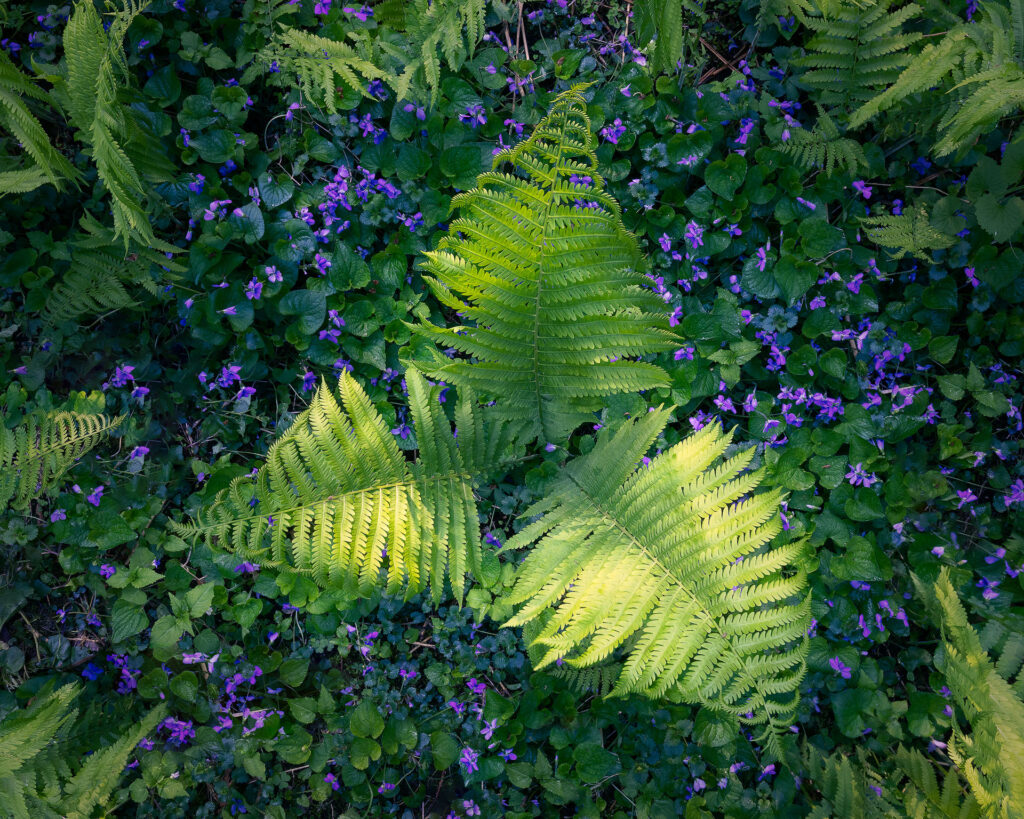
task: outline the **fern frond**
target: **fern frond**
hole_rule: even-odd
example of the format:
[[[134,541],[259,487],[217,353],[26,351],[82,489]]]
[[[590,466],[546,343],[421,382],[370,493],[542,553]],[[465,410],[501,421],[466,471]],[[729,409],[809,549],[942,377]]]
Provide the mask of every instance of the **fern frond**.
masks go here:
[[[343,83],[365,95],[367,94],[367,81],[381,79],[393,84],[396,79],[376,65],[365,40],[350,32],[352,43],[333,40],[290,27],[284,27],[278,36],[277,47],[273,52],[283,70],[296,78],[303,93],[317,105],[332,113],[337,111],[337,85]]]
[[[254,481],[239,477],[192,524],[175,526],[179,532],[270,566],[287,566],[312,577],[318,584],[341,588],[353,594],[367,594],[380,584],[380,569],[387,564],[387,591],[394,594],[404,586],[409,597],[429,585],[435,602],[440,600],[446,576],[460,602],[467,572],[479,576],[481,556],[478,515],[472,489],[474,480],[505,460],[517,427],[505,421],[486,422],[468,394],[462,396],[457,410],[458,442],[421,375],[412,367],[406,372],[410,411],[420,449],[419,461],[410,464],[363,390],[348,373],[341,374],[339,403],[324,384],[319,388],[311,404],[272,446]]]
[[[49,182],[60,190],[64,180],[78,181],[79,173],[61,153],[54,148],[38,119],[33,114],[24,100],[30,98],[46,103],[48,97],[32,80],[21,72],[4,51],[0,50],[0,128],[11,134],[31,161],[27,167],[6,171],[0,175],[0,195],[27,192]]]
[[[122,776],[128,758],[140,741],[156,728],[166,714],[167,704],[160,704],[147,713],[142,719],[113,743],[89,755],[82,766],[65,786],[65,792],[59,803],[59,809],[63,815],[85,817],[91,816],[97,807],[107,809],[111,800],[112,793]]]
[[[821,4],[816,15],[804,17],[803,22],[816,33],[807,44],[808,55],[793,61],[810,69],[800,78],[802,82],[819,92],[821,103],[848,108],[851,104],[868,100],[897,79],[911,59],[909,48],[922,37],[918,32],[903,32],[903,25],[921,12],[920,6],[913,2],[892,11],[893,0],[880,0],[870,3],[860,3],[853,0],[839,0],[838,3]]]
[[[946,683],[970,728],[970,734],[956,723],[946,751],[969,784],[971,792],[985,815],[999,816],[1014,815],[1024,804],[1024,704],[1000,674],[983,648],[978,634],[968,621],[966,613],[944,567],[934,585],[930,589],[914,575],[913,579],[919,592],[937,615],[942,629],[943,639],[940,668],[946,676]]]
[[[493,171],[479,175],[476,189],[457,195],[452,204],[461,211],[436,249],[426,253],[427,280],[441,302],[473,322],[473,326],[441,328],[427,322],[411,327],[423,336],[473,358],[450,361],[441,356],[426,370],[431,376],[501,398],[501,409],[511,416],[531,418],[535,432],[550,441],[562,439],[593,412],[607,395],[666,385],[668,376],[656,365],[635,360],[644,355],[670,349],[676,344],[660,300],[646,286],[650,283],[638,269],[644,261],[634,236],[623,227],[618,203],[605,191],[594,151],[595,144],[580,85],[558,95],[550,111],[528,140],[495,156]],[[505,163],[512,165],[509,171],[497,170]]]
[[[868,238],[875,243],[883,247],[895,250],[894,259],[900,259],[909,255],[927,262],[931,261],[930,255],[924,251],[940,250],[950,247],[956,242],[956,237],[943,233],[932,226],[927,210],[924,205],[919,205],[899,215],[886,215],[862,218],[861,222],[865,225]]]
[[[975,819],[981,815],[981,811],[973,795],[964,791],[963,783],[954,767],[945,771],[940,784],[938,767],[918,751],[906,749],[900,745],[895,758],[897,768],[908,780],[902,790],[903,806],[907,816],[952,819]]]
[[[125,0],[124,10],[114,13],[108,30],[104,30],[101,18],[91,0],[78,0],[64,32],[64,45],[67,68],[63,90],[73,123],[82,139],[90,148],[100,179],[110,194],[112,215],[117,236],[123,240],[126,249],[133,238],[143,245],[152,245],[155,240],[143,201],[147,193],[140,174],[126,152],[126,146],[134,131],[129,110],[117,100],[118,91],[129,75],[123,48],[123,41],[128,28],[144,7],[134,0]]]
[[[0,428],[0,512],[10,504],[14,509],[25,509],[31,500],[51,490],[72,464],[124,421],[124,416],[110,419],[106,416],[61,411],[48,413],[41,418],[31,415],[19,426],[13,429]]]
[[[43,321],[50,326],[65,322],[76,322],[85,315],[95,315],[132,307],[138,305],[125,288],[124,283],[140,275],[138,260],[128,261],[108,252],[93,250],[80,250],[74,254],[72,266],[54,286],[47,297],[42,313]]]
[[[885,779],[868,765],[863,757],[855,760],[837,753],[826,756],[817,748],[808,743],[803,748],[802,761],[808,778],[822,795],[822,801],[816,805],[811,817],[832,817],[836,819],[894,819],[898,814],[882,789]]]
[[[819,117],[812,130],[798,129],[791,131],[789,140],[780,144],[775,147],[791,156],[806,170],[821,169],[830,177],[837,169],[854,175],[860,167],[866,167],[868,163],[862,147],[855,139],[843,138],[834,120],[818,105]]]
[[[621,649],[625,656],[611,695],[669,696],[724,712],[743,724],[764,726],[770,754],[781,754],[780,738],[795,713],[799,684],[804,674],[810,613],[801,541],[771,548],[766,545],[781,529],[778,491],[751,494],[764,473],[740,476],[753,454],[749,450],[714,466],[732,440],[713,423],[643,466],[641,460],[668,421],[669,411],[660,409],[622,427],[614,435],[601,438],[590,453],[571,462],[550,488],[548,496],[523,513],[527,519],[539,515],[505,545],[508,550],[532,545],[506,601],[521,608],[505,625],[525,625],[544,617],[530,644],[543,650],[538,669],[560,661],[573,668],[595,667]]]

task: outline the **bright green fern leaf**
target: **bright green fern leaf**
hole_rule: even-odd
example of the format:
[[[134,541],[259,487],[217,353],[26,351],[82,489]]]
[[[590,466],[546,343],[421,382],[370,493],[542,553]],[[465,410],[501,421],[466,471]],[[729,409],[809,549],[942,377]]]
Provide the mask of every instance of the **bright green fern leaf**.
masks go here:
[[[367,81],[375,79],[387,80],[394,86],[396,79],[377,66],[372,45],[364,32],[350,32],[350,42],[338,41],[290,27],[283,27],[271,53],[276,58],[282,70],[297,81],[305,96],[330,113],[337,113],[338,86],[342,83],[367,95]]]
[[[952,154],[970,145],[974,139],[992,129],[1001,118],[1017,113],[1024,107],[1024,3],[1015,0],[1007,7],[997,3],[982,3],[979,19],[954,25],[938,42],[926,44],[897,77],[889,79],[884,90],[865,101],[851,117],[850,127],[856,128],[899,103],[920,95],[942,113],[935,125],[940,136],[933,149],[938,157]],[[937,87],[943,91],[940,95],[931,90]]]
[[[796,159],[797,163],[806,170],[818,169],[823,170],[826,176],[830,176],[837,170],[854,174],[861,167],[866,167],[868,163],[862,147],[855,139],[843,138],[834,120],[818,105],[819,118],[812,129],[795,129],[790,132],[790,138],[776,147]]]
[[[964,784],[954,767],[944,771],[918,751],[906,749],[900,745],[895,757],[896,767],[908,780],[902,788],[902,799],[905,816],[932,819],[975,819],[982,814],[973,794],[964,792]]]
[[[807,778],[821,794],[822,799],[810,813],[810,819],[896,819],[897,813],[894,806],[885,797],[885,792],[879,793],[886,780],[867,764],[862,755],[858,760],[837,754],[826,756],[818,749],[808,743],[803,748],[802,761]]]
[[[387,590],[393,594],[405,586],[408,597],[429,585],[435,602],[440,600],[446,576],[458,600],[462,599],[467,571],[479,578],[482,558],[473,480],[504,461],[516,429],[509,422],[486,423],[469,395],[463,395],[456,412],[458,441],[437,402],[430,397],[426,381],[414,368],[405,375],[409,390],[409,407],[419,446],[419,459],[411,464],[358,383],[346,372],[340,377],[340,404],[325,384],[319,388],[311,404],[271,448],[254,481],[240,477],[189,525],[176,527],[183,535],[203,538],[213,545],[267,565],[288,567],[311,576],[318,584],[339,588],[353,594],[367,594],[380,585],[380,570],[387,563]]]
[[[550,111],[528,140],[495,156],[494,168],[510,163],[509,171],[495,170],[479,175],[477,187],[452,199],[461,212],[435,250],[426,253],[427,280],[441,302],[474,324],[470,326],[442,328],[426,322],[413,328],[423,336],[472,357],[450,361],[439,354],[433,366],[424,366],[429,375],[499,398],[501,409],[510,416],[531,419],[535,434],[551,441],[560,440],[603,405],[604,396],[667,385],[667,375],[659,366],[634,360],[641,356],[677,347],[660,299],[647,288],[650,283],[639,269],[644,262],[634,236],[623,227],[618,204],[604,189],[604,181],[598,173],[592,133],[580,85],[558,96]]]
[[[640,462],[667,422],[670,412],[659,409],[599,440],[590,453],[569,463],[542,499],[523,513],[531,521],[505,545],[510,549],[532,546],[506,602],[522,607],[505,625],[525,625],[543,617],[543,626],[530,632],[533,645],[544,649],[539,669],[560,661],[573,668],[601,665],[620,648],[624,656],[612,695],[641,694],[703,704],[748,725],[764,725],[770,754],[782,756],[781,737],[794,716],[808,647],[806,632],[810,624],[803,541],[770,548],[766,544],[781,530],[778,490],[753,495],[764,470],[742,473],[752,460],[752,448],[717,463],[732,440],[713,423],[644,465]]]
[[[124,421],[123,415],[112,419],[105,416],[62,411],[49,413],[42,417],[30,416],[19,426],[13,429],[0,426],[0,512],[9,505],[18,510],[27,508],[31,500],[51,490],[72,464]]]
[[[951,247],[956,241],[956,237],[937,230],[931,223],[927,209],[922,205],[908,209],[900,215],[885,215],[874,217],[865,217],[860,220],[866,227],[867,237],[873,242],[885,248],[895,251],[894,258],[899,259],[911,255],[926,262],[931,262],[930,255],[925,252]]]

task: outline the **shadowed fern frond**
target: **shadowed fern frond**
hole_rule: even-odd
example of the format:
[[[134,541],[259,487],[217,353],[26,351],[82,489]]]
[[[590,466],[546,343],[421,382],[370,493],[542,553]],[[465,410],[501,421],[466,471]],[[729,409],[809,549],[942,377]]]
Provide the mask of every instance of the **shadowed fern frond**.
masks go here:
[[[405,86],[400,85],[397,77],[378,67],[379,58],[365,31],[349,32],[350,42],[334,40],[290,27],[283,27],[268,54],[277,60],[283,72],[295,78],[304,95],[316,105],[331,113],[337,113],[337,89],[340,82],[366,95],[368,81],[376,79],[384,80],[394,87],[398,86],[404,92]]]
[[[645,286],[651,283],[639,270],[644,261],[635,238],[622,224],[619,205],[605,190],[594,151],[595,142],[580,85],[558,95],[551,109],[527,141],[494,157],[495,169],[509,162],[510,170],[481,173],[476,189],[457,195],[451,204],[461,210],[435,251],[426,252],[425,278],[441,302],[474,325],[442,328],[427,322],[411,327],[423,336],[472,357],[451,361],[438,353],[432,365],[421,365],[433,377],[472,388],[476,393],[501,397],[500,407],[511,416],[530,418],[535,433],[551,441],[562,439],[601,405],[605,396],[666,385],[668,377],[659,366],[630,359],[676,347],[661,300]]]
[[[540,500],[523,513],[531,521],[505,545],[508,550],[531,546],[506,601],[522,607],[505,625],[524,626],[544,616],[542,628],[531,632],[533,645],[544,649],[538,669],[560,661],[573,668],[598,666],[620,649],[625,656],[611,695],[667,696],[724,712],[741,724],[764,726],[769,753],[782,757],[782,737],[794,716],[808,648],[806,632],[810,624],[803,541],[770,548],[766,544],[781,530],[778,490],[752,495],[763,476],[763,469],[741,474],[754,457],[752,448],[718,463],[733,438],[713,423],[645,464],[640,462],[669,419],[669,410],[656,410],[600,439],[591,452],[570,462]]]
[[[887,799],[882,787],[886,780],[869,765],[862,753],[857,760],[837,753],[826,756],[810,743],[805,743],[802,753],[802,761],[806,777],[822,795],[822,801],[815,804],[807,819],[895,819],[898,814],[893,804]],[[918,819],[925,819],[922,814]]]
[[[0,512],[9,505],[15,509],[26,509],[32,499],[50,491],[72,464],[124,421],[124,416],[109,418],[104,415],[61,411],[48,413],[40,418],[30,414],[21,425],[13,429],[0,426]]]
[[[486,0],[413,0],[405,4],[405,30],[410,42],[419,45],[418,58],[409,62],[403,74],[411,76],[417,69],[422,68],[424,78],[432,96],[432,100],[436,100],[440,87],[440,76],[441,64],[438,51],[452,71],[458,71],[465,59],[471,57],[484,32],[484,25],[486,13]]]
[[[86,756],[84,762],[73,772],[74,756],[68,746],[67,727],[75,722],[79,711],[72,704],[81,691],[76,685],[67,685],[55,690],[39,694],[29,708],[16,710],[0,723],[0,801],[5,815],[18,819],[35,819],[39,817],[92,817],[96,808],[109,809],[113,792],[121,778],[129,756],[139,742],[155,728],[166,712],[166,706],[161,704],[111,744]]]
[[[915,95],[930,94],[937,88],[944,93],[930,97],[943,113],[936,124],[939,137],[934,147],[935,155],[944,156],[957,152],[977,137],[994,127],[1000,119],[1024,108],[1024,3],[1014,0],[1008,7],[998,3],[981,3],[980,18],[953,26],[937,43],[929,43],[907,64],[898,77],[889,80],[887,88],[863,103],[851,116],[850,127],[859,127],[882,112]]]
[[[871,98],[895,80],[912,59],[908,48],[921,38],[921,33],[903,32],[904,24],[921,12],[920,7],[914,2],[892,11],[893,0],[879,0],[863,3],[852,0],[820,5],[820,16],[805,16],[803,22],[816,33],[807,44],[808,55],[793,61],[809,69],[801,78],[802,82],[821,94],[820,101],[826,105],[837,105],[844,109]]]
[[[928,212],[924,205],[918,205],[899,215],[886,215],[862,218],[861,222],[865,225],[867,237],[876,244],[894,251],[893,257],[897,260],[909,255],[927,262],[931,261],[930,255],[924,252],[948,248],[957,242],[956,237],[938,230],[931,224]]]
[[[0,129],[9,133],[22,148],[29,161],[26,167],[20,161],[16,167],[0,169],[0,197],[7,194],[24,193],[48,183],[60,189],[66,179],[77,181],[79,173],[61,153],[54,148],[41,124],[26,104],[26,98],[49,104],[47,94],[17,67],[4,51],[0,49]]]
[[[919,751],[906,749],[900,745],[895,758],[896,767],[908,780],[902,788],[903,815],[931,819],[975,819],[982,814],[973,795],[964,792],[964,784],[956,769],[952,767],[943,772]]]
[[[139,137],[140,129],[131,119],[131,110],[118,100],[119,87],[128,81],[129,73],[122,43],[128,28],[145,6],[133,0],[125,0],[123,9],[113,14],[107,30],[91,0],[80,0],[75,6],[64,32],[66,71],[60,92],[80,137],[90,149],[100,179],[109,193],[115,231],[126,247],[133,238],[143,245],[153,245],[155,240],[149,218],[143,203],[148,193],[140,174],[127,153],[128,142]]]
[[[429,392],[426,380],[412,367],[406,373],[410,409],[419,447],[419,460],[409,462],[359,384],[345,372],[339,381],[340,404],[325,384],[319,388],[311,404],[271,448],[254,481],[240,477],[190,524],[174,527],[185,536],[201,538],[223,550],[272,566],[287,566],[312,577],[317,583],[364,595],[380,585],[380,569],[387,563],[387,591],[393,594],[405,586],[409,597],[429,585],[435,602],[440,600],[446,576],[458,600],[462,599],[467,571],[478,578],[481,564],[480,526],[472,487],[476,479],[505,460],[516,430],[510,422],[486,423],[470,395],[463,395],[456,410],[457,442],[446,417]]]
[[[812,129],[797,129],[790,131],[790,139],[776,146],[780,150],[792,156],[805,170],[820,169],[829,177],[837,170],[855,174],[859,167],[866,167],[868,163],[862,147],[856,140],[843,137],[834,120],[818,105],[819,118]]]
[[[948,569],[944,567],[934,585],[929,588],[917,576],[913,577],[917,590],[937,615],[943,635],[942,650],[937,658],[953,698],[969,727],[969,733],[954,721],[947,752],[969,784],[970,790],[985,816],[1019,816],[1024,808],[1024,703],[1000,674],[983,648],[978,634],[968,621],[966,613],[949,578]]]

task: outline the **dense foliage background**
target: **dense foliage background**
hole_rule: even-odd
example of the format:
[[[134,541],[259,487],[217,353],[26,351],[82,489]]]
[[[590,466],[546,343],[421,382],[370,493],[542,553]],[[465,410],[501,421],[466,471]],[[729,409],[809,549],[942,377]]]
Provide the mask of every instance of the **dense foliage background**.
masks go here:
[[[528,135],[557,92],[584,81],[603,174],[651,261],[653,282],[683,343],[657,357],[672,386],[611,399],[592,424],[478,490],[488,544],[504,543],[515,516],[545,492],[569,454],[589,452],[597,433],[662,404],[676,407],[660,448],[719,418],[789,495],[782,514],[787,540],[807,534],[816,554],[811,640],[793,746],[849,756],[884,775],[898,745],[917,749],[947,768],[944,747],[956,718],[945,683],[937,626],[910,576],[931,584],[944,566],[1007,676],[1019,665],[1024,476],[1021,405],[1022,308],[1019,111],[1005,108],[1022,46],[999,65],[1000,101],[964,131],[956,151],[935,149],[951,128],[942,111],[967,73],[967,58],[854,131],[849,116],[897,79],[913,53],[960,24],[983,26],[1010,9],[959,3],[893,8],[893,4],[712,2],[684,5],[682,29],[651,44],[650,6],[580,0],[488,4],[481,33],[454,17],[458,43],[428,42],[419,22],[427,4],[345,5],[339,0],[153,0],[125,31],[126,62],[115,102],[135,125],[138,213],[116,213],[93,149],[54,108],[32,105],[76,177],[0,199],[0,368],[10,376],[1,401],[8,430],[38,409],[127,414],[126,422],[70,471],[60,491],[0,518],[0,715],[24,705],[49,683],[81,680],[80,712],[64,740],[72,759],[106,746],[162,701],[168,714],[133,753],[116,795],[121,815],[569,816],[806,815],[829,795],[797,756],[789,768],[709,711],[665,702],[580,696],[556,676],[534,671],[499,593],[511,584],[515,562],[508,554],[461,607],[425,597],[353,599],[292,572],[270,570],[172,535],[167,520],[181,521],[254,466],[319,383],[349,370],[364,387],[403,450],[418,444],[404,411],[403,361],[430,360],[430,346],[405,321],[454,322],[424,284],[416,263],[446,233],[452,195],[472,187],[495,151]],[[0,10],[1,46],[14,65],[58,90],[70,7],[25,1]],[[268,49],[285,26],[356,45],[381,74],[335,75],[336,94],[299,83]],[[827,64],[887,37],[874,68]],[[0,134],[0,155],[13,161],[24,138]],[[125,236],[164,255],[124,255]]]

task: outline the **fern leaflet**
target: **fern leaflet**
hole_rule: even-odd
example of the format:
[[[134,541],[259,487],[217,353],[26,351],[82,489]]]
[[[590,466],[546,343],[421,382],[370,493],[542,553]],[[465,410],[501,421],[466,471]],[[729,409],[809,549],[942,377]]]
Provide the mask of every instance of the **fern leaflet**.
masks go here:
[[[859,167],[866,167],[868,163],[862,147],[856,140],[842,137],[834,120],[818,105],[819,117],[812,130],[798,129],[791,131],[790,139],[775,147],[794,158],[805,170],[821,169],[830,177],[837,169],[854,175]]]

